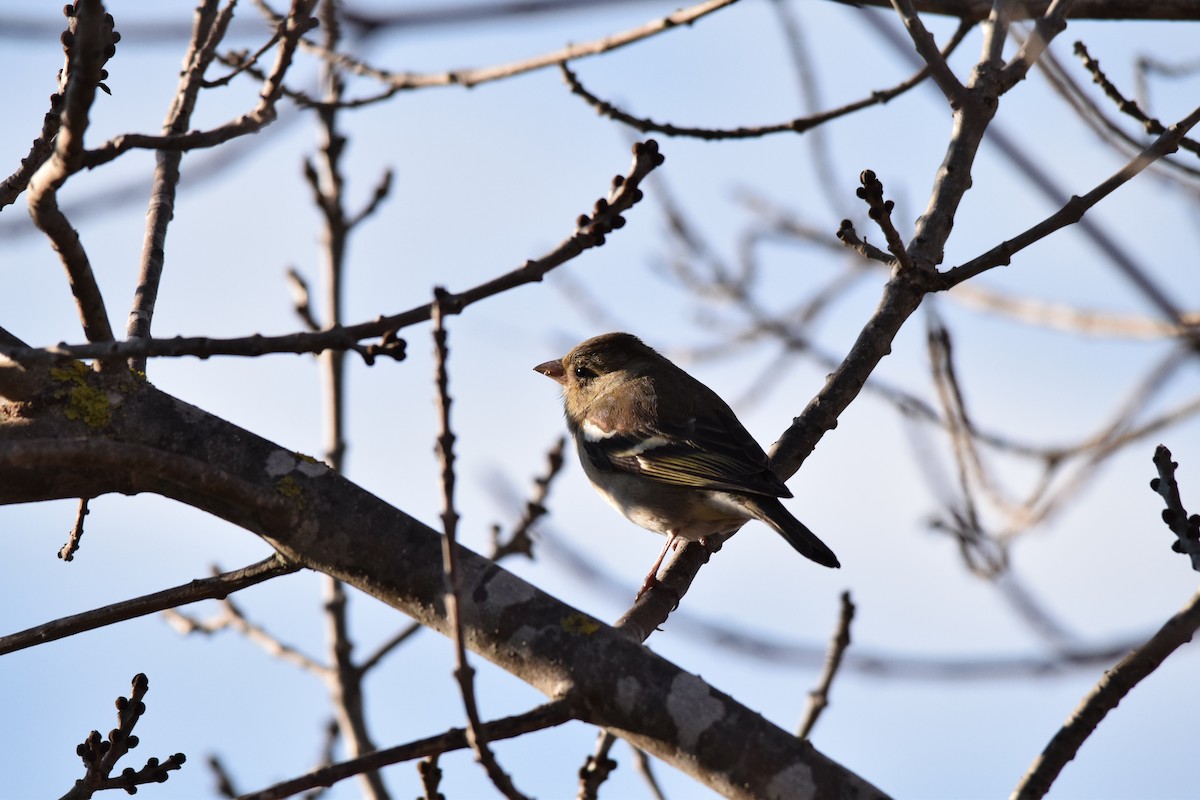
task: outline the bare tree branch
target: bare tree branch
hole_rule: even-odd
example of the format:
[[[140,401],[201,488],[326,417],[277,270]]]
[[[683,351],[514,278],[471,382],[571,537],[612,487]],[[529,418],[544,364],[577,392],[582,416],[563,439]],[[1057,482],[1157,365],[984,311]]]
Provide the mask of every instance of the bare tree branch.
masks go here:
[[[355,346],[363,339],[389,335],[401,329],[430,319],[431,305],[427,303],[404,312],[353,325],[331,327],[318,332],[306,332],[270,337],[259,335],[230,339],[218,339],[202,337],[128,340],[104,344],[60,345],[44,348],[22,348],[9,343],[0,343],[0,355],[23,363],[44,362],[67,358],[116,358],[232,355],[255,356],[271,353],[297,353],[320,352],[327,349],[355,349],[368,360],[380,355],[403,357],[403,342],[388,340],[359,349]],[[603,245],[607,235],[626,224],[622,214],[643,198],[640,184],[649,173],[665,161],[653,139],[634,146],[634,165],[628,174],[615,176],[608,196],[597,201],[592,215],[583,214],[578,218],[575,232],[549,253],[510,272],[461,292],[448,294],[442,303],[446,314],[457,314],[471,304],[528,283],[541,281],[548,272],[575,258],[587,249]]]
[[[79,633],[206,599],[223,599],[232,593],[272,578],[298,571],[301,567],[276,554],[258,563],[208,578],[195,580],[176,587],[60,619],[0,638],[0,655],[67,637]]]
[[[1159,631],[1106,672],[1097,684],[1072,713],[1062,727],[1053,737],[1022,778],[1011,795],[1012,800],[1035,800],[1044,796],[1067,763],[1075,757],[1079,749],[1103,719],[1134,687],[1157,669],[1168,656],[1181,646],[1191,641],[1200,624],[1200,591],[1182,609],[1165,623]]]
[[[856,610],[848,591],[843,591],[840,596],[840,611],[838,623],[827,653],[824,666],[817,687],[809,692],[809,702],[796,736],[801,739],[808,739],[820,716],[829,703],[828,699],[831,685],[851,642],[850,627]]]
[[[119,35],[113,30],[114,24],[100,0],[79,0],[70,15],[70,24],[63,38],[67,58],[63,71],[65,86],[60,128],[56,133],[54,151],[29,179],[28,206],[34,222],[50,239],[65,267],[86,337],[90,341],[112,342],[113,335],[102,296],[87,254],[77,233],[59,207],[57,194],[67,180],[84,166],[84,135],[88,125],[90,108],[105,73],[103,66],[113,54]]]

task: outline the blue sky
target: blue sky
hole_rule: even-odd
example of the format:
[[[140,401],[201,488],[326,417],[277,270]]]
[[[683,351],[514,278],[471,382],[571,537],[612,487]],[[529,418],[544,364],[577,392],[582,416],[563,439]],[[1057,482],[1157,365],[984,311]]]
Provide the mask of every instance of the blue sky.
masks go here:
[[[740,321],[738,309],[690,295],[667,268],[673,251],[657,194],[673,196],[714,250],[729,260],[754,217],[737,198],[748,189],[829,233],[848,215],[873,243],[883,242],[854,197],[859,171],[870,167],[882,178],[903,237],[924,208],[952,118],[937,91],[924,87],[825,129],[838,199],[822,197],[806,139],[791,135],[724,144],[658,137],[667,160],[620,232],[543,282],[481,303],[449,321],[464,543],[486,551],[491,524],[511,525],[518,513],[496,484],[523,496],[563,427],[556,386],[531,370],[585,337],[616,327],[640,334],[732,401],[775,360],[769,345],[721,361],[688,358],[694,347],[715,344]],[[362,321],[427,302],[434,285],[465,289],[552,249],[628,164],[631,135],[573,98],[553,69],[494,84],[413,92],[344,117],[351,208],[366,202],[383,168],[396,171],[392,197],[351,241],[345,319]],[[917,465],[913,432],[889,404],[864,394],[791,481],[790,508],[838,552],[843,570],[818,570],[761,526],[750,525],[701,572],[682,611],[759,637],[822,648],[835,625],[839,592],[849,588],[858,606],[853,648],[917,657],[1044,656],[1049,652],[992,584],[966,573],[953,542],[927,528],[940,492]],[[321,683],[228,632],[209,640],[181,637],[156,616],[0,658],[9,725],[10,796],[61,794],[78,773],[74,747],[92,729],[113,725],[112,700],[139,670],[151,679],[138,757],[186,752],[188,765],[146,797],[211,797],[205,755],[219,753],[245,792],[307,770],[319,751],[327,708]],[[321,230],[299,167],[316,150],[316,126],[286,105],[279,125],[255,136],[253,154],[224,170],[206,152],[186,156],[154,331],[158,336],[284,333],[297,329],[283,272],[293,265],[318,286]],[[1046,678],[936,681],[845,672],[812,739],[820,750],[897,797],[1003,797],[1102,671],[1098,667]],[[1100,645],[1151,632],[1189,599],[1197,584],[1160,521],[1149,438],[1118,452],[1069,508],[1023,537],[1012,550],[1015,574],[1083,645]],[[247,532],[156,497],[104,497],[93,503],[83,547],[73,564],[54,558],[74,518],[73,502],[0,509],[4,633],[188,580],[265,557],[270,549]],[[949,296],[936,299],[950,327],[971,410],[979,425],[1025,441],[1074,442],[1096,430],[1169,347],[1162,342],[1073,336],[975,310]],[[746,0],[695,25],[574,67],[590,90],[658,121],[730,127],[782,121],[803,113],[782,37],[769,3]],[[350,367],[349,477],[414,516],[436,526],[439,503],[429,329],[408,328],[408,360]],[[1115,709],[1057,783],[1053,798],[1182,798],[1195,794],[1189,747],[1200,719],[1190,690],[1199,661],[1186,647]],[[299,452],[320,453],[320,396],[314,359],[280,354],[262,359],[160,360],[149,366],[158,387]],[[661,542],[610,512],[572,461],[554,487],[548,532],[628,587],[615,593],[583,580],[547,546],[535,562],[507,561],[506,567],[574,606],[611,622],[621,615]],[[463,30],[422,28],[369,43],[358,55],[394,70],[438,70],[511,61],[632,27],[675,9],[671,3],[647,2]],[[132,152],[108,167],[73,177],[63,203],[89,251],[115,327],[123,327],[136,276],[153,155]],[[1195,204],[1150,175],[1118,191],[1090,214],[1188,309],[1200,305]],[[108,6],[124,34],[87,136],[90,147],[124,131],[157,132],[175,85],[181,45],[138,41],[136,20],[190,20],[189,8],[114,1]],[[0,325],[35,345],[82,339],[60,263],[28,220],[23,198],[0,214]],[[977,281],[990,290],[1123,314],[1156,314],[1088,240],[1065,230]],[[368,681],[371,726],[383,746],[423,737],[462,723],[449,642],[424,632]],[[1068,192],[1084,193],[1124,163],[1085,129],[1034,74],[1003,100],[996,122]],[[884,13],[813,0],[794,4],[828,107],[904,80],[911,70],[859,17]],[[820,667],[760,661],[668,625],[648,645],[788,729],[795,727]],[[1054,211],[986,141],[945,256],[960,264]],[[57,6],[46,8],[47,33],[5,37],[0,56],[10,120],[0,128],[0,158],[13,170],[37,131],[60,63]],[[1082,85],[1090,82],[1069,51],[1082,38],[1119,86],[1130,87],[1136,55],[1182,60],[1194,56],[1194,24],[1073,23],[1052,49]],[[496,748],[519,788],[543,798],[570,796],[595,732],[573,725]],[[323,658],[319,580],[301,573],[243,592],[240,604],[282,639]],[[759,295],[770,308],[788,308],[847,266],[851,254],[775,243],[763,248]],[[774,440],[821,386],[827,367],[797,357],[738,413],[764,445]],[[821,349],[843,355],[878,300],[885,273],[869,271],[811,332]],[[877,376],[932,401],[922,315],[911,318]],[[541,697],[515,679],[481,664],[482,713],[490,718],[531,708]],[[1185,503],[1200,504],[1200,428],[1194,420],[1158,434],[1180,460]],[[371,599],[353,595],[354,641],[368,651],[408,620]],[[203,95],[193,126],[207,128],[251,107],[256,88],[238,83]],[[447,797],[491,796],[486,779],[465,753],[443,758]],[[1192,111],[1195,79],[1152,84],[1153,109],[1166,122]],[[1195,367],[1182,369],[1151,406],[1161,411],[1198,394]],[[610,796],[648,796],[620,744]],[[136,200],[76,214],[71,206],[129,181]],[[1029,490],[1030,466],[999,456],[992,463],[1015,494]],[[703,797],[690,779],[661,764],[656,771],[670,797]],[[396,797],[420,792],[412,764],[385,771]],[[974,33],[951,63],[964,76],[980,50]],[[256,46],[262,34],[256,20],[240,30],[237,46]],[[943,470],[952,470],[945,441],[925,431]],[[569,299],[575,290],[604,312],[595,320]],[[304,59],[290,82],[311,81],[316,64]],[[927,24],[943,39],[954,25],[930,18]],[[348,781],[332,797],[358,796]]]

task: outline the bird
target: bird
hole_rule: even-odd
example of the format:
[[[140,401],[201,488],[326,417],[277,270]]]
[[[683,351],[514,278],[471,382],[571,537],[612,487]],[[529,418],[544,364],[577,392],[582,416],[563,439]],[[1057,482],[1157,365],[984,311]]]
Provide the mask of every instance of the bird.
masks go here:
[[[841,567],[833,551],[785,508],[779,498],[792,498],[792,493],[772,469],[767,455],[718,394],[630,333],[612,332],[584,340],[561,358],[538,364],[534,370],[562,385],[565,418],[585,474],[600,495],[633,523],[668,538],[638,594],[638,599],[656,584],[658,571],[669,549],[684,541],[699,541],[707,546],[706,537],[735,532],[752,518],[767,524],[802,555],[828,568]]]

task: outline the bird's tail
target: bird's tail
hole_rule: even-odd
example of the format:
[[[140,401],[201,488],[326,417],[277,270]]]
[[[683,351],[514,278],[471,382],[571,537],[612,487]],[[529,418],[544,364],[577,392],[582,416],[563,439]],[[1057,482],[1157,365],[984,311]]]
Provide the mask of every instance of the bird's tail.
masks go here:
[[[826,567],[839,568],[840,563],[834,552],[803,524],[790,513],[776,497],[754,497],[754,503],[762,513],[759,518],[782,536],[795,550],[811,560]]]

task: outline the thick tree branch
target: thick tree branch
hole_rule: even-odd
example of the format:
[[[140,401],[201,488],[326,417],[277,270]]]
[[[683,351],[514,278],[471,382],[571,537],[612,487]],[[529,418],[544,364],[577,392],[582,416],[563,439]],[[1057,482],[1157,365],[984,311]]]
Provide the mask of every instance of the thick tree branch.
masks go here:
[[[64,402],[49,390],[36,401],[2,407],[12,424],[0,425],[0,504],[119,493],[154,492],[204,510],[262,536],[289,560],[342,579],[444,634],[449,633],[440,563],[441,536],[328,469],[140,383],[88,372],[85,380],[103,397],[118,397],[104,423],[94,428],[62,414]],[[752,798],[780,792],[797,799],[835,792],[846,798],[880,798],[879,791],[724,694],[645,649],[639,642],[552,598],[489,561],[461,547],[455,553],[462,580],[464,637],[468,647],[554,699],[569,698],[581,719],[605,727],[732,798]],[[727,741],[744,742],[746,746],[731,754]],[[47,469],[55,471],[55,482],[44,481]]]

